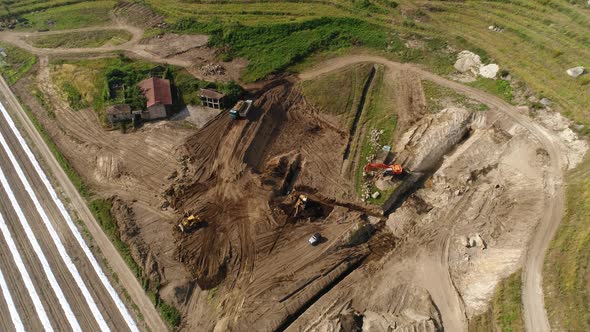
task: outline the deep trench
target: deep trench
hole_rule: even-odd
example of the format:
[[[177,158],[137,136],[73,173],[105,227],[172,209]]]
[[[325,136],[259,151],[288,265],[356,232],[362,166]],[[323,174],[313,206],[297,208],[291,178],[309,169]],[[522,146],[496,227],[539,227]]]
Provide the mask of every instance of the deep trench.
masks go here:
[[[353,263],[342,273],[332,281],[323,288],[316,294],[308,300],[296,311],[292,314],[287,317],[274,331],[279,332],[285,331],[292,324],[302,315],[315,303],[343,280],[351,273],[355,270],[362,265],[366,257],[361,257],[357,261]]]
[[[362,94],[357,108],[353,122],[350,129],[349,134],[347,145],[343,156],[343,160],[347,160],[349,156],[351,147],[352,141],[355,137],[356,130],[366,102],[366,98],[373,80],[376,74],[376,70],[374,66],[373,66],[370,73],[366,83],[363,88]]]

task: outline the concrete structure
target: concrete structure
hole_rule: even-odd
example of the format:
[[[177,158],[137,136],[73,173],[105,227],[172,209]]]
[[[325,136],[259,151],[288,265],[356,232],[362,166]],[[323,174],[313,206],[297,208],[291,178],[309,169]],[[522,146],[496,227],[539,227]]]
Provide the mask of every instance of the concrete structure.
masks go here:
[[[172,103],[170,84],[169,80],[152,77],[139,82],[139,86],[147,99],[146,107],[146,111],[142,112],[142,119],[151,120],[165,118],[170,110]]]
[[[119,105],[114,105],[107,108],[105,112],[106,116],[108,122],[113,123],[124,121],[133,120],[133,114],[129,105],[125,104],[117,104]]]
[[[221,109],[221,108],[223,104],[223,99],[225,96],[224,94],[212,89],[201,89],[201,99],[204,106],[216,109]]]

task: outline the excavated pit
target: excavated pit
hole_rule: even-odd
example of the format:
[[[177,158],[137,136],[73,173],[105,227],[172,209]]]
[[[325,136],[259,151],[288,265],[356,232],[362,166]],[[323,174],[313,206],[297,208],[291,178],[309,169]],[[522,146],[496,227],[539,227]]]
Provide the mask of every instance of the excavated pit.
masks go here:
[[[468,139],[470,135],[470,126],[474,115],[469,111],[457,108],[450,108],[442,111],[433,116],[425,117],[404,133],[400,142],[396,148],[397,152],[396,162],[402,163],[410,173],[402,179],[400,184],[383,204],[383,214],[387,216],[401,206],[406,199],[422,187],[427,180],[439,169],[442,164],[444,156],[450,153]]]
[[[410,172],[382,208],[359,202],[352,184],[334,165],[340,164],[347,147],[356,134],[353,128],[348,139],[343,139],[343,132],[327,122],[309,106],[296,87],[288,79],[257,95],[251,120],[233,121],[221,115],[187,141],[186,166],[178,172],[179,177],[167,192],[171,206],[179,212],[196,211],[210,226],[177,237],[177,257],[191,272],[200,289],[216,288],[223,297],[222,304],[227,307],[239,304],[241,313],[228,325],[234,330],[249,328],[265,330],[286,330],[315,303],[361,266],[376,262],[394,249],[397,238],[384,231],[384,215],[399,206],[437,170],[444,156],[466,137],[471,120],[471,113],[461,109],[449,109],[422,120],[409,128],[396,149],[396,156]],[[306,208],[295,217],[294,204],[301,193],[309,198]],[[317,247],[310,246],[306,240],[315,232],[320,232],[324,241]],[[232,297],[234,289],[240,289],[242,296]],[[370,78],[364,91],[372,84]]]

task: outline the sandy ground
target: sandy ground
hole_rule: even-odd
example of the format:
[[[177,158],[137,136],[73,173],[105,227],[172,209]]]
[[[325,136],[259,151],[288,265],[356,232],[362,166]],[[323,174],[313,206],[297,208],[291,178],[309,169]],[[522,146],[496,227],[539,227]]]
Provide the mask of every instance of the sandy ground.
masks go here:
[[[199,77],[200,68],[214,53],[203,46],[206,40],[202,36],[182,37],[168,35],[139,42],[140,29],[117,25],[134,33],[131,41],[119,46],[94,49],[44,50],[25,44],[22,34],[2,32],[0,38],[42,56],[35,80],[56,106],[58,121],[43,119],[56,142],[93,188],[105,196],[117,196],[115,210],[135,258],[140,261],[154,284],[160,284],[162,296],[184,309],[186,329],[213,329],[216,321],[218,330],[255,326],[262,330],[306,327],[320,317],[350,317],[349,312],[360,313],[375,326],[417,326],[428,331],[443,326],[452,331],[465,330],[467,317],[483,310],[496,283],[524,262],[524,301],[528,327],[536,331],[545,329],[540,269],[546,247],[560,221],[563,207],[562,171],[577,162],[575,155],[586,149],[559,119],[535,122],[497,97],[424,71],[418,67],[371,56],[350,56],[330,60],[300,75],[299,79],[310,79],[355,63],[370,62],[385,65],[395,85],[400,136],[410,131],[420,149],[433,149],[440,162],[427,161],[425,185],[411,194],[385,223],[377,208],[359,202],[348,179],[339,175],[346,142],[353,138],[313,109],[300,94],[295,77],[258,84],[252,92],[257,102],[247,121],[232,122],[220,114],[197,132],[167,122],[154,123],[130,134],[102,131],[92,111],[71,112],[51,85],[46,55],[98,54],[124,50],[144,59],[183,66]],[[490,112],[470,115],[468,121],[459,122],[470,133],[465,139],[446,146],[427,143],[449,134],[435,125],[442,120],[425,117],[426,103],[419,79],[429,80],[490,106]],[[173,227],[184,212],[202,214],[208,226],[190,234],[181,234]],[[307,193],[318,206],[306,220],[293,220],[291,207],[298,192]],[[397,287],[386,299],[411,293],[406,305],[394,309],[381,306],[384,284]],[[368,225],[368,217],[375,218],[376,235],[366,244],[351,245],[352,234]],[[377,302],[363,301],[364,295],[354,288],[365,275]],[[305,238],[317,230],[327,234],[326,242],[317,248],[306,246]],[[26,103],[39,110],[39,106],[28,94],[26,80],[15,87]],[[466,248],[463,240],[477,235],[486,242],[487,249]],[[234,78],[245,63],[223,64],[227,74],[213,79]],[[412,165],[424,165],[418,158],[429,154],[412,150],[401,145]],[[421,309],[419,314],[408,313],[413,306]],[[340,214],[352,216],[344,223]],[[159,51],[171,43],[172,50]],[[390,275],[398,276],[399,281],[392,282]],[[490,200],[504,205],[489,205]],[[394,240],[382,234],[394,234]]]

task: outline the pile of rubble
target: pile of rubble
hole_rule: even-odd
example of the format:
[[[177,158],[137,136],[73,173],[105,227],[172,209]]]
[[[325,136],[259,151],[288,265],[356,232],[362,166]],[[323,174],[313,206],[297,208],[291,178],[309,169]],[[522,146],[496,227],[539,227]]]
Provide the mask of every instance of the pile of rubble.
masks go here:
[[[470,51],[464,50],[458,54],[457,59],[454,65],[456,70],[463,74],[471,74],[475,76],[481,76],[486,78],[495,79],[500,69],[498,65],[493,63],[485,65],[482,62],[480,56]]]
[[[384,130],[380,130],[372,128],[369,134],[369,142],[371,150],[371,153],[366,159],[367,162],[371,162],[377,157],[375,153],[380,150],[381,147],[380,140],[384,132]]]
[[[502,32],[505,30],[502,27],[494,25],[492,25],[487,28],[490,30],[496,32]]]
[[[201,67],[201,70],[204,76],[208,76],[221,75],[225,74],[225,68],[219,64],[213,63],[208,63],[210,64],[206,64]]]
[[[576,66],[578,67],[574,67],[567,70],[566,73],[571,77],[576,78],[586,73],[586,71],[584,67],[582,66]]]

